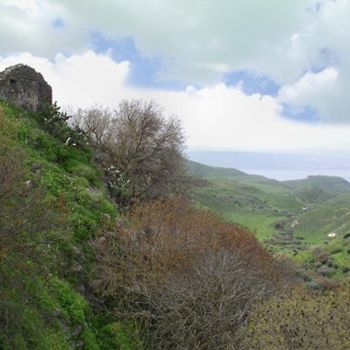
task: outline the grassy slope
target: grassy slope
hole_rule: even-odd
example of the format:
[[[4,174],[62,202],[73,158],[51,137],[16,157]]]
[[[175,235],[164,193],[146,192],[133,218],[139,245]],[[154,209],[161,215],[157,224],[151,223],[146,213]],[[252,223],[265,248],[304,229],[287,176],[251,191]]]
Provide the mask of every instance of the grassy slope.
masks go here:
[[[101,227],[108,227],[118,214],[118,209],[109,199],[101,177],[101,173],[92,158],[92,152],[89,148],[68,146],[58,137],[51,136],[37,120],[39,115],[30,114],[0,102],[0,117],[6,130],[0,130],[0,142],[9,142],[25,155],[24,169],[29,179],[33,179],[46,195],[44,201],[54,206],[64,223],[64,230],[57,229],[58,241],[52,240],[48,245],[36,245],[36,263],[29,258],[25,261],[18,261],[15,251],[0,259],[1,273],[14,284],[2,287],[0,294],[0,310],[11,310],[11,319],[16,320],[8,323],[6,329],[0,330],[0,349],[71,349],[75,348],[94,349],[134,349],[137,341],[131,328],[111,318],[104,311],[97,312],[89,301],[85,290],[93,276],[93,265],[94,255],[88,241],[99,234]],[[40,175],[36,178],[32,170],[33,165],[40,169]],[[28,244],[36,244],[34,238],[26,237]],[[7,268],[11,261],[20,265],[17,269],[15,264]],[[47,261],[42,256],[48,256]]]
[[[349,192],[350,190],[350,185],[347,181],[343,179],[338,177],[324,176],[310,176],[306,179],[297,180],[291,181],[285,181],[282,183],[291,189],[302,198],[307,201],[315,202],[332,198],[336,195]]]
[[[194,168],[193,163],[198,170],[195,175],[200,174],[206,181],[204,185],[197,190],[196,197],[201,204],[217,211],[222,214],[229,221],[233,221],[246,226],[255,231],[259,239],[264,240],[270,237],[277,232],[274,226],[276,223],[286,219],[288,215],[291,215],[302,208],[304,204],[302,200],[290,189],[277,181],[271,180],[261,176],[256,176],[248,175],[242,172],[220,168],[212,168],[198,164],[190,161],[190,172]],[[234,174],[232,177],[226,174]]]
[[[205,180],[203,186],[199,187],[195,195],[198,202],[202,205],[210,208],[222,214],[225,220],[243,225],[254,231],[259,239],[263,241],[275,251],[297,256],[297,260],[304,263],[311,262],[314,258],[311,252],[316,244],[333,256],[333,260],[339,264],[340,269],[350,267],[349,241],[343,239],[344,234],[350,231],[350,184],[341,178],[322,176],[311,176],[303,180],[279,182],[260,176],[249,175],[233,169],[213,168],[189,161],[189,169],[196,176],[201,175]],[[337,233],[337,237],[331,240],[327,235],[332,232]]]

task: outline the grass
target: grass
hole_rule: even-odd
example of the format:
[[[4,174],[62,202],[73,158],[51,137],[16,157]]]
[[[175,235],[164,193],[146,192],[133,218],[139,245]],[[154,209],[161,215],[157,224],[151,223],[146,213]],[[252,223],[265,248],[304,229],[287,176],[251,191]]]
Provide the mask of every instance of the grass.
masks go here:
[[[293,258],[297,263],[306,264],[312,263],[314,258],[312,252],[313,246],[319,246],[333,256],[335,263],[339,265],[339,271],[350,267],[350,254],[345,252],[347,244],[342,238],[345,233],[350,232],[350,184],[343,179],[323,176],[315,176],[302,180],[280,182],[260,176],[248,175],[234,169],[214,168],[190,162],[189,168],[195,176],[200,175],[205,181],[196,191],[194,196],[196,201],[202,206],[209,208],[221,214],[226,221],[240,224],[250,229],[257,237],[261,241],[278,254],[285,254]],[[331,250],[343,248],[341,252],[332,255]],[[337,236],[334,240],[327,236],[333,231]]]
[[[224,219],[229,222],[237,223],[248,228],[256,235],[259,240],[264,241],[273,237],[277,232],[275,224],[285,217],[271,215],[260,213],[255,213],[247,212],[241,211],[243,212],[227,212],[223,214]]]
[[[2,320],[0,316],[0,349],[69,349],[82,347],[91,350],[105,349],[109,348],[124,349],[140,348],[137,332],[121,320],[112,319],[101,311],[96,311],[95,306],[78,290],[78,286],[86,283],[94,277],[94,253],[89,244],[91,238],[97,236],[102,228],[112,224],[119,213],[116,206],[109,198],[101,175],[101,171],[94,162],[91,149],[83,145],[74,146],[65,144],[66,132],[73,133],[69,128],[60,126],[55,132],[49,132],[41,122],[41,118],[4,103],[0,103],[0,139],[20,151],[24,156],[23,168],[26,175],[44,194],[42,201],[53,207],[60,219],[60,227],[54,227],[43,238],[50,239],[49,243],[42,244],[39,237],[26,237],[25,244],[33,248],[33,255],[25,255],[24,259],[15,251],[5,251],[5,256],[0,256],[0,277],[3,283],[0,287],[0,315],[11,315],[6,322],[6,329],[2,327]],[[119,321],[119,331],[104,331]],[[77,273],[72,271],[72,266],[80,266]],[[37,169],[37,175],[33,169]]]
[[[286,220],[288,215],[303,206],[297,198],[293,197],[289,191],[276,183],[260,178],[241,176],[233,178],[215,176],[206,178],[207,183],[204,187],[200,187],[196,193],[195,197],[201,204],[222,214],[225,220],[231,222],[238,223],[247,227],[256,233],[257,237],[263,241],[278,233],[274,225],[280,222]]]

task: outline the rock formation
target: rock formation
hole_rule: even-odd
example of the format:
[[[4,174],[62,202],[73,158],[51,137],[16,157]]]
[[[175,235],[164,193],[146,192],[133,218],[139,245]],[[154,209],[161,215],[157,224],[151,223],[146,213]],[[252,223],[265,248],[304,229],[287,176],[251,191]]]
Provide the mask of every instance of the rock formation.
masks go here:
[[[47,106],[52,104],[52,90],[49,84],[45,80],[42,75],[30,67],[22,64],[18,64],[7,68],[2,72],[0,72],[0,100],[5,100],[15,105],[34,112],[41,111]]]

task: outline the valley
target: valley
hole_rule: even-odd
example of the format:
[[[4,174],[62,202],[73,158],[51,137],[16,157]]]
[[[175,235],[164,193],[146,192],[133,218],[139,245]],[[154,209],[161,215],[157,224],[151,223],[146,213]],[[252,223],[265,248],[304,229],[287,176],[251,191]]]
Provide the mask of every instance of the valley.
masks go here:
[[[281,254],[289,256],[306,270],[319,273],[324,276],[338,278],[349,278],[350,265],[350,184],[345,180],[339,177],[321,176],[311,176],[302,180],[282,181],[272,180],[262,176],[250,175],[235,169],[212,167],[189,161],[188,166],[191,174],[202,179],[201,185],[197,187],[194,196],[199,206],[212,209],[220,214],[225,221],[239,224],[250,229],[265,246],[275,254]]]

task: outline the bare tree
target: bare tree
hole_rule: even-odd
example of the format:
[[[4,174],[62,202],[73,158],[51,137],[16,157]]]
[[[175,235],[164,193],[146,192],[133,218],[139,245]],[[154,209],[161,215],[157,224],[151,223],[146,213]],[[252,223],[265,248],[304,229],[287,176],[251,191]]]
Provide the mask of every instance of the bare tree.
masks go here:
[[[108,109],[97,106],[95,106],[86,110],[80,109],[74,114],[70,121],[73,127],[84,131],[87,135],[91,144],[95,149],[109,153],[112,141],[112,137],[114,130],[114,125],[115,113]]]
[[[85,110],[80,110],[75,119],[78,126],[86,132],[90,141],[97,151],[97,158],[102,164],[109,179],[112,190],[121,202],[128,202],[146,198],[154,198],[167,196],[172,193],[182,192],[187,179],[183,152],[184,142],[184,137],[180,121],[173,117],[165,118],[162,109],[153,102],[146,103],[139,100],[128,101],[124,100],[120,104],[118,110],[112,112],[108,109],[96,108]]]
[[[115,236],[101,237],[95,241],[98,263],[98,279],[95,283],[96,290],[114,306],[118,315],[138,320],[150,330],[151,349],[236,349],[236,332],[245,320],[252,305],[260,298],[265,297],[274,291],[280,278],[279,270],[274,260],[252,235],[237,226],[223,223],[212,213],[194,209],[185,201],[177,199],[169,201],[160,201],[135,207],[130,219],[134,226],[128,229],[119,226]]]

